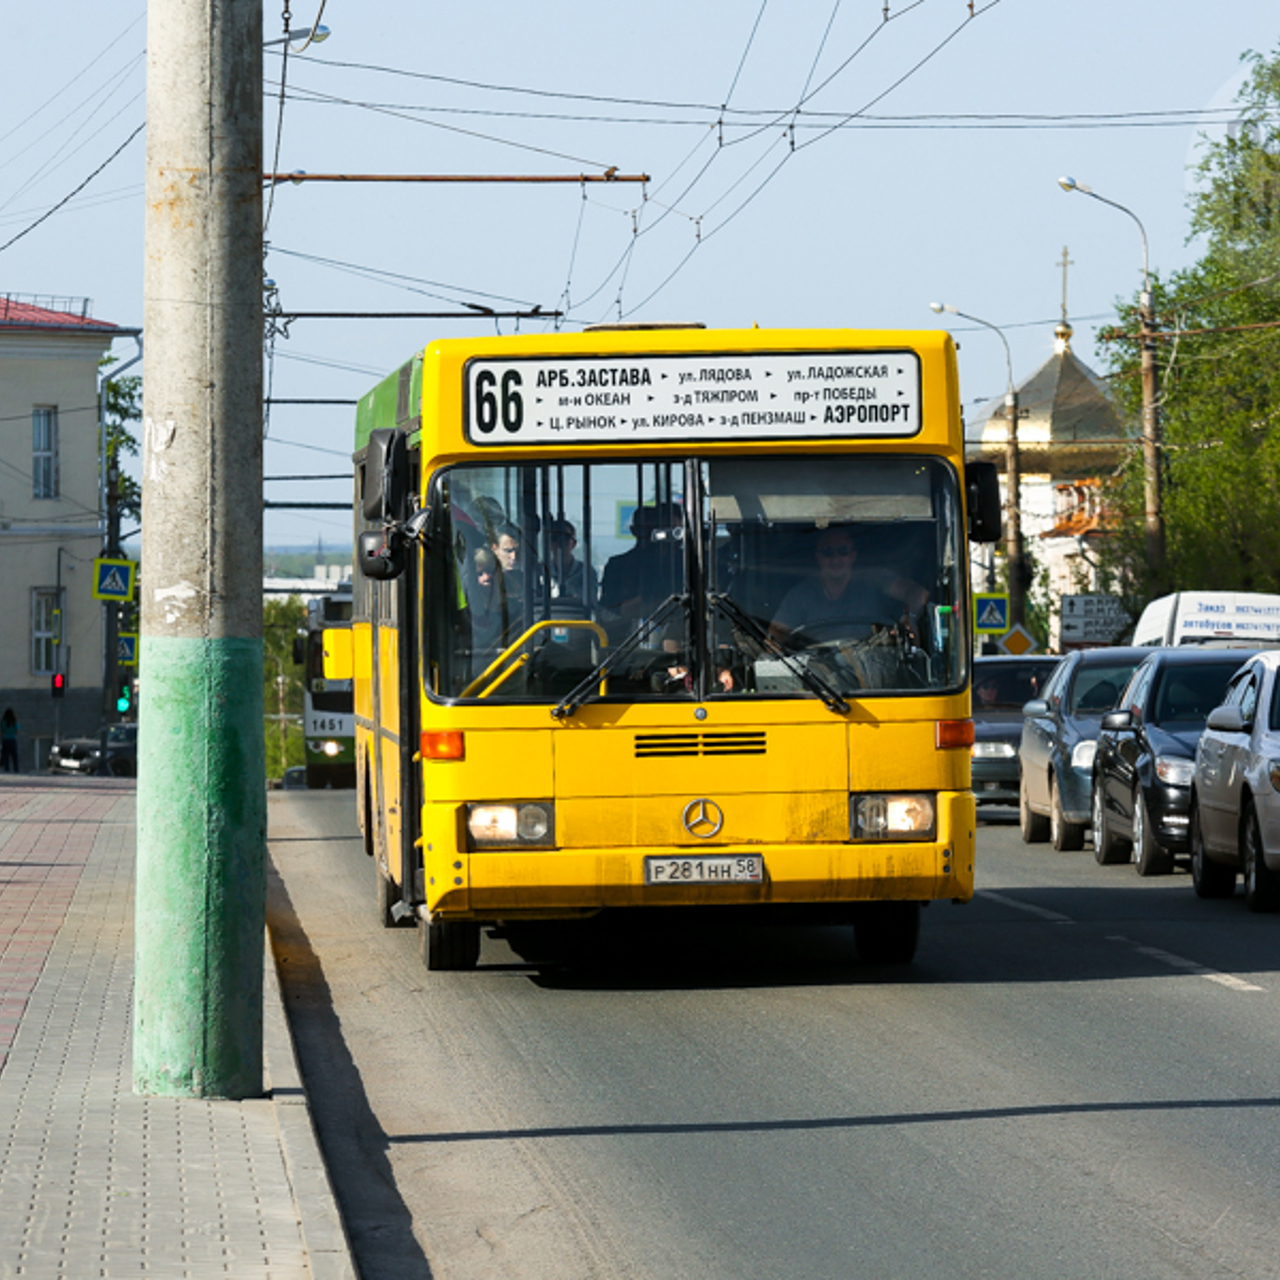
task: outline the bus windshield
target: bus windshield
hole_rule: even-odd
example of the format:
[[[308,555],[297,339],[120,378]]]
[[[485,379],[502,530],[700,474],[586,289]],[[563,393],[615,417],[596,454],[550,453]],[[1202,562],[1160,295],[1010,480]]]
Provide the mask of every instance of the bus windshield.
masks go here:
[[[435,516],[426,562],[423,620],[428,691],[435,697],[555,702],[605,668],[607,697],[625,700],[900,695],[956,689],[964,679],[962,518],[955,470],[935,457],[816,454],[797,455],[457,465],[437,473],[430,494]]]

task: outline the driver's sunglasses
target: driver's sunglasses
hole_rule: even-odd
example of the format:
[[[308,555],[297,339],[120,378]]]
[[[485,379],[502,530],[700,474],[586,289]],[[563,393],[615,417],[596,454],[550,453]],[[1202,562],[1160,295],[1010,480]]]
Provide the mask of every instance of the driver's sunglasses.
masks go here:
[[[818,555],[823,558],[827,558],[848,557],[853,555],[854,551],[852,547],[848,546],[841,546],[839,547],[824,547],[818,548]]]

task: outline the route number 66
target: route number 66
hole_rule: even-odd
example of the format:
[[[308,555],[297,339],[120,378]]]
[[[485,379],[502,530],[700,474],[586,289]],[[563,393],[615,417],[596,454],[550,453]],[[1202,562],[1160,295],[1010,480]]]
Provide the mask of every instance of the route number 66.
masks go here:
[[[520,373],[512,368],[502,373],[500,380],[494,372],[486,369],[479,372],[475,380],[475,425],[480,434],[490,434],[500,424],[508,432],[514,434],[522,428],[524,411],[521,390],[522,381]]]

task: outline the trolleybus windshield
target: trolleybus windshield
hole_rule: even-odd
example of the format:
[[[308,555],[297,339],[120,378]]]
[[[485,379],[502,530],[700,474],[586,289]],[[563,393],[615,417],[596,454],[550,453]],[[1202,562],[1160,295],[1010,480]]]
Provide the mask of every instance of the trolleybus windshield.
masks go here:
[[[930,456],[807,453],[801,456],[764,455],[623,461],[564,460],[454,466],[438,473],[431,489],[436,518],[427,556],[423,627],[427,689],[435,697],[556,703],[599,674],[603,687],[590,695],[625,700],[909,695],[956,690],[966,676],[960,615],[964,553],[957,477],[951,465]]]

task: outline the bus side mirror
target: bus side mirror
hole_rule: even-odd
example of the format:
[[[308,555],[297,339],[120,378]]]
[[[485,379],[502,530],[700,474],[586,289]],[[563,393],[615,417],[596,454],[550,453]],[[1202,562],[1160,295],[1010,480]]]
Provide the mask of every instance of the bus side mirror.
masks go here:
[[[370,432],[366,454],[363,464],[362,510],[365,519],[392,522],[402,520],[407,510],[409,463],[406,438],[403,432],[393,429],[378,429]]]
[[[395,531],[389,529],[361,532],[357,538],[355,559],[362,576],[379,581],[397,579],[404,571],[403,541]]]
[[[965,479],[968,516],[968,536],[971,541],[981,543],[993,543],[1000,540],[1002,532],[1002,516],[998,472],[995,463],[988,461],[972,461],[965,464]]]
[[[325,629],[322,634],[324,680],[329,681],[348,680],[353,679],[352,633],[349,628]]]

